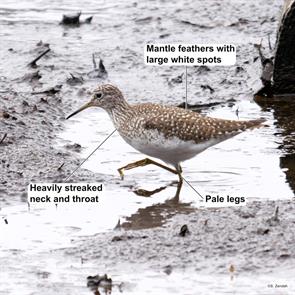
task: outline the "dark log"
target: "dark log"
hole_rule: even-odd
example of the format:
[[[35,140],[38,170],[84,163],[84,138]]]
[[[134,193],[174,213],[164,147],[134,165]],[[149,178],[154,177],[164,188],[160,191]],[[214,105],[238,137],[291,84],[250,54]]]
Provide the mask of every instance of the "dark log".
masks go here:
[[[277,36],[276,47],[276,51],[274,63],[273,82],[273,89],[275,94],[290,94],[295,93],[295,30],[295,0],[288,0],[285,5],[279,27]]]
[[[82,13],[81,12],[77,12],[79,13],[68,15],[63,15],[63,16],[62,20],[60,24],[68,26],[79,26],[79,25],[84,23],[86,24],[90,24],[93,18],[93,16],[88,17],[84,20],[82,20],[81,22],[80,17]]]
[[[78,12],[78,13],[70,15],[63,15],[63,20],[62,18],[61,24],[66,25],[78,25],[80,24],[80,20],[81,12]]]

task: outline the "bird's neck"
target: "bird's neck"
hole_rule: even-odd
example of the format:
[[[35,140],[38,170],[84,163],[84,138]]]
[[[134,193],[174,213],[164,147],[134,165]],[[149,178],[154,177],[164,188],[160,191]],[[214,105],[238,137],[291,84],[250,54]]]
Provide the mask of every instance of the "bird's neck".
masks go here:
[[[125,101],[123,101],[121,102],[111,109],[107,111],[116,128],[120,128],[118,127],[129,118],[133,111],[131,105],[130,105]]]

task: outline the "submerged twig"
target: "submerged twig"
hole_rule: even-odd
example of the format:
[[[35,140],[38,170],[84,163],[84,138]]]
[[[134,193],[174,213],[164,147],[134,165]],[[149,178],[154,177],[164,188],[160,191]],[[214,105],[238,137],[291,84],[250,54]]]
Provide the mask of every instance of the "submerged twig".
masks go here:
[[[103,63],[103,61],[104,60],[100,59],[99,64],[99,71],[103,74],[107,74],[107,72]]]
[[[279,221],[278,215],[279,211],[279,207],[277,206],[275,210],[275,212],[273,220],[278,221]]]
[[[38,66],[37,65],[36,62],[49,52],[51,49],[49,48],[47,49],[36,58],[27,65],[30,66],[34,68]]]
[[[87,75],[92,78],[105,78],[107,75],[107,71],[103,63],[103,60],[101,59],[100,58],[98,66],[97,68],[97,63],[95,58],[95,54],[93,52],[92,57],[92,59],[94,70],[90,71]]]
[[[267,219],[267,223],[271,226],[273,226],[277,225],[280,221],[279,216],[278,218],[279,211],[279,207],[278,205],[275,209],[274,216],[270,217],[272,218]]]
[[[7,136],[7,134],[6,132],[1,140],[0,139],[0,144],[2,144]]]
[[[95,55],[93,52],[92,56],[92,60],[94,69],[98,68],[97,67],[96,60],[95,59]]]
[[[46,90],[35,92],[33,92],[31,93],[35,95],[40,94],[44,94],[53,95],[61,91],[62,85],[58,84],[60,85],[57,85]]]
[[[57,171],[60,171],[64,165],[65,163],[64,161],[57,169]]]
[[[7,223],[8,225],[8,221],[6,217],[2,217],[6,225]]]
[[[210,94],[214,93],[216,91],[209,85],[200,85],[200,87],[204,90],[208,89],[210,92]]]
[[[259,45],[255,45],[255,46],[258,50],[261,62],[262,68],[262,73],[260,78],[263,85],[263,87],[254,95],[271,97],[273,96],[273,94],[272,79],[274,66],[273,57],[269,58],[263,55],[261,48],[262,46],[262,40]]]

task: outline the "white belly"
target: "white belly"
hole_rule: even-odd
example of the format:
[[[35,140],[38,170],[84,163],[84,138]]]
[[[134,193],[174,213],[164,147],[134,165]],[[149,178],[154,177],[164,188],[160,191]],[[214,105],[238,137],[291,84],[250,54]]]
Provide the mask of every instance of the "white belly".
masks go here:
[[[179,163],[189,159],[200,153],[209,147],[214,145],[221,141],[214,140],[210,140],[203,143],[197,144],[193,141],[183,141],[176,137],[171,138],[167,139],[156,131],[150,129],[148,136],[145,134],[135,138],[124,138],[124,140],[134,148],[142,153],[143,153],[152,157],[158,158],[176,167]]]

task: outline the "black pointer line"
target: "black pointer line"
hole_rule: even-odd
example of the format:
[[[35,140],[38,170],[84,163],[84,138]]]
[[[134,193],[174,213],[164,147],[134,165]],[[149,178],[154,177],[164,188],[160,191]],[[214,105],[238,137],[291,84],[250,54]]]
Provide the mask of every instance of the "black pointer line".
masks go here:
[[[188,107],[187,97],[188,93],[187,72],[187,66],[185,66],[185,109],[189,108]],[[202,195],[186,180],[183,176],[180,177],[194,190],[197,194],[198,195],[202,198],[202,200],[204,199]]]
[[[185,109],[189,108],[188,107],[187,96],[188,92],[187,83],[187,66],[185,66]]]
[[[75,170],[64,180],[67,181],[68,181],[79,168],[94,154],[113,134],[117,131],[116,129],[112,131],[98,146],[90,153],[88,157],[81,162],[77,168],[75,168]]]
[[[195,191],[198,195],[199,196],[202,198],[203,201],[204,197],[190,184],[183,176],[180,177]]]

